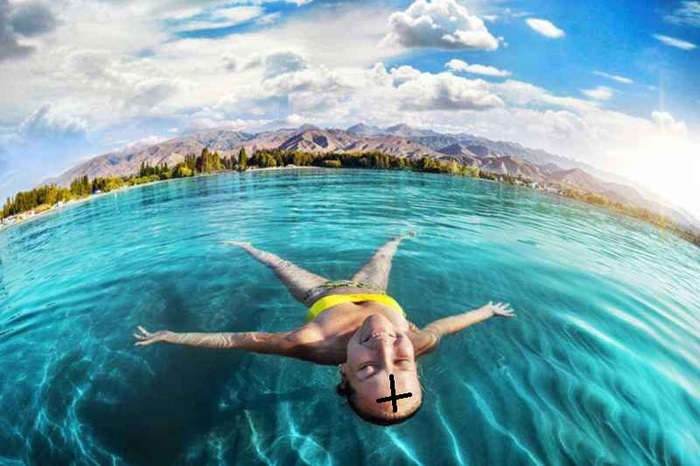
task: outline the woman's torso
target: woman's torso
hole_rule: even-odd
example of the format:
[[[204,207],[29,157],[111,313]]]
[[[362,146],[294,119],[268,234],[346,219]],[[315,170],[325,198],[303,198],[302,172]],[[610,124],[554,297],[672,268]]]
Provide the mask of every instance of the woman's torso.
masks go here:
[[[406,320],[399,310],[387,304],[370,301],[355,303],[343,303],[333,306],[322,312],[302,328],[309,326],[321,332],[322,337],[326,345],[326,349],[344,356],[349,340],[366,318],[373,314],[381,314],[391,321],[399,330],[407,334],[412,340],[418,329],[413,324]],[[367,293],[366,289],[351,287],[340,287],[324,292],[308,303],[309,307],[317,300],[329,295]]]

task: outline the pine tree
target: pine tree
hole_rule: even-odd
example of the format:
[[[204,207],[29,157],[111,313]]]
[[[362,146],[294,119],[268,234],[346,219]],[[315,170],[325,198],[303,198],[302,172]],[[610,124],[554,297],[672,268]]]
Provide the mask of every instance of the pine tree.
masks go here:
[[[239,169],[242,170],[246,170],[247,168],[248,157],[244,146],[239,150],[238,161]]]

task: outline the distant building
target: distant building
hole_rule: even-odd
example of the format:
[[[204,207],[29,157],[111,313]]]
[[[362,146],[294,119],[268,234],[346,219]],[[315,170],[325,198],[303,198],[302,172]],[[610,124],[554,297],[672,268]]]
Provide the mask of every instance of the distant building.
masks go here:
[[[539,183],[535,182],[531,182],[529,185],[529,187],[535,189],[539,189],[540,187]]]
[[[96,190],[92,193],[95,194],[101,194],[101,190],[97,189],[99,190]]]

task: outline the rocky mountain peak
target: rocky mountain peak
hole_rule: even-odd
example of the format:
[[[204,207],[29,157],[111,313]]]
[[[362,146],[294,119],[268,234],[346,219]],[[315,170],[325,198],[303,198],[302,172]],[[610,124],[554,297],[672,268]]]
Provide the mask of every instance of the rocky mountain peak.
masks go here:
[[[303,124],[296,129],[299,131],[307,131],[316,130],[320,130],[322,129],[317,126],[312,124],[307,123]]]
[[[370,135],[375,135],[382,134],[384,131],[377,127],[367,125],[361,122],[346,129],[348,133],[361,136]]]

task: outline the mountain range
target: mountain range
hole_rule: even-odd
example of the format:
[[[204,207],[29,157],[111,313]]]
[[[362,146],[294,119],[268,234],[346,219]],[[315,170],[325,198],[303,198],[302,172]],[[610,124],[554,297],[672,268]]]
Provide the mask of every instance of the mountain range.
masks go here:
[[[182,161],[187,154],[200,154],[205,147],[224,156],[236,155],[243,146],[249,155],[260,149],[296,150],[319,153],[377,151],[397,157],[420,158],[425,156],[441,160],[453,160],[501,175],[523,176],[540,183],[556,183],[602,195],[612,200],[645,208],[655,213],[663,215],[683,227],[697,228],[698,222],[686,212],[660,204],[623,179],[576,160],[549,153],[543,150],[526,148],[516,143],[492,140],[468,134],[441,134],[431,130],[414,128],[404,124],[381,128],[360,123],[343,130],[335,128],[324,129],[308,124],[295,128],[285,128],[255,133],[242,132],[223,129],[200,132],[171,139],[155,144],[139,144],[92,158],[73,167],[55,178],[48,179],[43,184],[55,183],[64,186],[80,176],[87,175],[91,178],[137,174],[143,161],[153,166],[166,163],[171,167]]]

